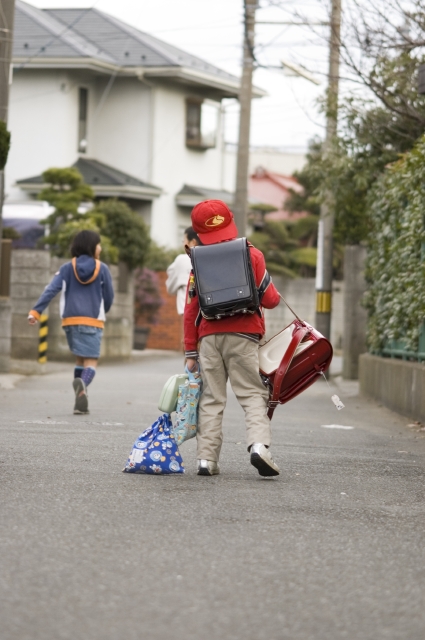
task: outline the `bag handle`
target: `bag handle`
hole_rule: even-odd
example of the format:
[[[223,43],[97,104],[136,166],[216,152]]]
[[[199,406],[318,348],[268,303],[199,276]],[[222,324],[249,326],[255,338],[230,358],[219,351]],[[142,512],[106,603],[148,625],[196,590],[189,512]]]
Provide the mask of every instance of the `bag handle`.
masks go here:
[[[282,295],[278,292],[280,297],[284,302],[288,308],[292,313],[295,317],[296,319],[303,323],[303,322],[295,312],[290,306]]]
[[[195,375],[196,373],[199,377],[200,373],[200,366],[199,361],[197,367],[198,365],[197,371],[194,372],[189,370],[186,364],[185,369],[185,373],[189,375],[188,376],[189,382],[193,383],[197,383],[199,382],[199,378],[197,379]]]
[[[275,375],[273,385],[273,392],[268,402],[268,408],[267,415],[271,421],[275,409],[279,403],[280,387],[292,361],[298,347],[304,338],[310,331],[309,327],[303,326],[296,330],[280,364]]]

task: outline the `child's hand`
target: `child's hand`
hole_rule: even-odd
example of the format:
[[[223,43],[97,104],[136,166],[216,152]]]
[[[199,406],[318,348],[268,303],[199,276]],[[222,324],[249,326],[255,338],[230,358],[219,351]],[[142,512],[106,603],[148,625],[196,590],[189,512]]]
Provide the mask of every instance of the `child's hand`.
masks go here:
[[[30,314],[28,317],[28,321],[30,325],[35,325],[37,323],[37,319],[33,316]]]
[[[187,358],[186,361],[186,365],[189,371],[191,371],[191,372],[197,369],[198,365],[197,360],[192,358]]]

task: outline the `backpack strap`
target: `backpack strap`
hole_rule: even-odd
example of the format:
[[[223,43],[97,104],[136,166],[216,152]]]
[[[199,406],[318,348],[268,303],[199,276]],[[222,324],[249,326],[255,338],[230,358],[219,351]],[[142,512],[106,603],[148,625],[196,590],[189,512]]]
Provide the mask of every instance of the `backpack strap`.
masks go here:
[[[297,328],[293,335],[291,342],[284,355],[275,375],[273,383],[273,391],[268,402],[268,410],[267,415],[271,421],[275,409],[279,403],[280,390],[284,378],[294,357],[296,351],[299,345],[305,337],[311,330],[305,325],[302,325]]]
[[[262,301],[262,299],[269,285],[271,284],[272,280],[270,275],[266,269],[262,280],[258,288],[257,288],[259,299],[260,305]]]

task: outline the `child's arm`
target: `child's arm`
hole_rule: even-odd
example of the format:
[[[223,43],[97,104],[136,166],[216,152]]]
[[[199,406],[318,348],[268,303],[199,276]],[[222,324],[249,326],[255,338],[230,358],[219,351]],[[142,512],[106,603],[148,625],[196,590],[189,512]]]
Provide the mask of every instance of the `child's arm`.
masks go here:
[[[112,279],[109,269],[106,265],[104,265],[103,274],[102,287],[105,312],[107,313],[110,309],[112,305],[114,298],[114,292],[113,288]]]
[[[200,312],[198,297],[194,288],[194,280],[192,284],[192,274],[191,274],[186,292],[186,300],[184,314],[184,338],[185,354],[189,365],[189,360],[194,361],[197,359],[198,355],[197,349],[198,339],[198,328],[196,321]],[[192,295],[189,295],[190,290]],[[190,364],[193,365],[193,361]]]
[[[279,293],[272,282],[270,277],[267,271],[264,256],[259,250],[255,250],[255,259],[253,262],[256,284],[259,288],[263,283],[265,286],[264,292],[261,299],[261,305],[267,309],[271,309],[277,306],[280,301],[280,297]],[[254,257],[253,253],[251,252],[252,257]]]
[[[58,271],[52,280],[49,285],[47,285],[42,294],[32,309],[29,313],[28,318],[29,323],[33,325],[39,320],[41,315],[44,310],[49,304],[52,299],[61,291],[62,287],[63,280],[62,276],[61,271]]]

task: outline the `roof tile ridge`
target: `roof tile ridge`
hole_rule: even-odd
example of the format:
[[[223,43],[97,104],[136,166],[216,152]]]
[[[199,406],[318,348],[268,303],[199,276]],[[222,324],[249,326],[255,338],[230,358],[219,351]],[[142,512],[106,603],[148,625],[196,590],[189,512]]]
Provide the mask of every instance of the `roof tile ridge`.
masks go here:
[[[134,27],[107,13],[105,13],[95,8],[90,10],[99,14],[105,19],[127,33],[129,35],[136,39],[143,44],[151,47],[156,53],[161,55],[165,57],[169,60],[172,65],[179,66],[176,62],[172,61],[168,53],[164,51],[162,51],[160,46],[158,47],[149,43],[147,43],[141,38],[138,36],[145,36],[148,38],[153,38],[158,41],[158,45],[162,42],[154,37]]]
[[[175,60],[167,49],[171,49],[176,57],[180,55],[191,58],[203,65],[207,65],[219,74],[226,76],[233,79],[238,79],[237,77],[221,69],[213,64],[170,43],[164,42],[155,36],[139,29],[122,21],[114,16],[94,8],[92,11],[97,13],[106,19],[115,24],[143,44],[149,47],[157,53],[168,59],[173,66],[185,67],[184,61],[179,61]]]
[[[111,180],[113,180],[115,184],[120,184],[116,177],[112,173],[116,171],[113,167],[108,166],[94,158],[81,158],[81,160],[93,165],[97,166],[98,171],[102,172],[105,176]]]
[[[125,177],[126,176],[138,182],[142,185],[148,186],[149,184],[132,175],[119,169],[106,164],[95,158],[87,158],[80,157],[79,160],[87,162],[97,166],[99,169],[101,171],[109,177],[114,178],[114,173],[116,184],[121,184],[116,181],[116,174],[119,174]]]
[[[19,0],[17,0],[16,5],[17,8],[28,17],[36,22],[50,33],[51,35],[59,40],[61,39],[65,40],[66,44],[76,51],[80,55],[82,54],[87,56],[87,52],[82,48],[80,43],[72,41],[64,31],[64,23],[63,23],[53,16],[49,15],[46,11],[33,6]],[[81,36],[77,36],[80,40]]]
[[[121,66],[117,60],[109,54],[94,41],[78,32],[78,31],[55,15],[53,15],[53,12],[62,11],[78,11],[83,12],[87,15],[89,12],[96,11],[96,9],[90,8],[77,8],[69,7],[67,8],[46,8],[41,10],[44,14],[57,21],[61,26],[65,27],[66,30],[62,37],[66,38],[66,33],[70,34],[77,39],[82,41],[87,46],[93,48],[93,57],[103,57],[112,63]]]

